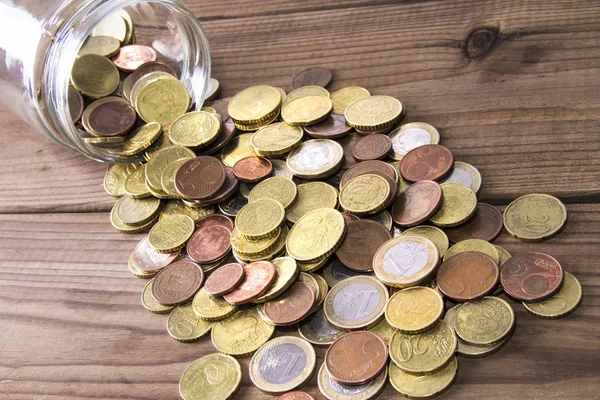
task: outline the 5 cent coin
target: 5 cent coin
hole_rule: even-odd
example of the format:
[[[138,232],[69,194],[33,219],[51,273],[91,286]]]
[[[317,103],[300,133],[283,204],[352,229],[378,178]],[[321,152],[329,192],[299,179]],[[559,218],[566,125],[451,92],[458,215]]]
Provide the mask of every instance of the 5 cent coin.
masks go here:
[[[503,289],[508,296],[516,300],[526,302],[538,302],[548,298],[555,294],[560,288],[563,282],[564,274],[562,267],[558,261],[549,255],[541,252],[529,252],[514,256],[507,261],[503,266],[500,278]]]
[[[392,208],[392,218],[397,225],[404,227],[408,227],[420,224],[433,216],[442,204],[442,188],[437,182],[431,181],[420,181],[411,185],[398,195]]]

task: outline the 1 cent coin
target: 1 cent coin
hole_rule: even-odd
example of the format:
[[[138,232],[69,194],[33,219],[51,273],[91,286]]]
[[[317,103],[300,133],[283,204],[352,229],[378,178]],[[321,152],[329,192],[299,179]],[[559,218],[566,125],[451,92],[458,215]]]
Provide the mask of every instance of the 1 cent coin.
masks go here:
[[[539,252],[528,252],[511,257],[503,266],[501,276],[501,284],[506,294],[510,297],[516,300],[526,302],[537,302],[549,298],[560,289],[564,278],[563,268],[558,261],[549,255]]]
[[[225,295],[224,298],[228,303],[236,305],[245,304],[260,296],[267,291],[276,278],[276,270],[273,264],[268,261],[258,261],[248,264],[243,267],[246,275],[244,281],[235,289],[231,292]]]
[[[204,288],[209,295],[214,296],[222,296],[234,290],[242,283],[245,278],[245,270],[239,263],[230,263],[224,265],[213,271],[204,284]]]
[[[149,273],[155,273],[177,260],[181,255],[181,251],[176,251],[172,253],[159,253],[149,244],[148,237],[146,237],[140,241],[132,253],[132,262],[135,267],[144,272]]]
[[[400,165],[400,171],[403,177],[408,180],[414,182],[424,180],[436,180],[443,177],[450,172],[454,161],[453,155],[447,147],[437,144],[430,144],[415,148],[406,154],[403,158]]]
[[[152,288],[152,295],[160,304],[168,306],[173,306],[186,303],[192,299],[196,293],[201,288],[204,278],[204,273],[197,263],[185,260],[174,263],[166,267],[159,272],[155,278]]]
[[[234,225],[233,220],[225,215],[219,214],[211,214],[203,217],[196,221],[196,226],[198,230],[210,226],[223,226],[227,228],[230,232],[233,231]]]
[[[496,262],[489,256],[483,253],[474,251],[468,251],[455,254],[443,262],[439,268],[436,279],[439,290],[446,296],[452,300],[460,302],[471,301],[479,299],[492,292],[497,286],[500,273]]]
[[[328,68],[320,67],[312,67],[304,70],[299,73],[294,77],[292,81],[292,85],[293,89],[306,86],[316,86],[323,87],[327,86],[330,82],[332,78],[332,72]]]
[[[365,331],[358,331],[349,333],[334,342],[325,354],[325,367],[333,379],[339,383],[350,385],[359,385],[373,380],[379,373],[385,369],[388,357],[388,345],[380,336],[374,333]]]
[[[490,242],[497,238],[501,232],[503,227],[503,220],[501,212],[495,207],[489,204],[483,203],[478,203],[476,209],[476,214],[464,225],[454,228],[448,229],[445,231],[449,239],[455,243],[469,239],[479,239]]]
[[[200,156],[192,159],[187,162],[180,167],[175,176],[175,188],[183,197],[188,199],[205,200],[216,194],[226,181],[226,173],[223,164],[215,158],[207,156]]]
[[[382,159],[387,156],[392,146],[392,142],[388,136],[383,134],[370,134],[357,141],[352,151],[354,157],[359,161],[377,160]]]
[[[260,157],[248,157],[240,160],[234,165],[233,170],[235,177],[242,182],[253,183],[261,181],[271,175],[273,171],[273,165],[268,159]]]
[[[156,61],[157,55],[155,50],[150,47],[142,45],[127,45],[121,47],[118,54],[113,59],[114,64],[120,69],[126,72],[132,72],[142,65],[148,62]]]
[[[378,249],[387,241],[392,237],[390,231],[380,223],[370,220],[363,219],[354,221],[347,222],[347,233],[344,241],[336,253],[340,261],[347,267],[353,270],[363,272],[368,272],[373,271],[373,258]]]
[[[225,226],[214,225],[208,226],[196,231],[192,236],[187,243],[186,248],[188,256],[193,260],[199,263],[204,264],[213,262],[225,256],[231,250],[231,231]]]
[[[268,321],[274,325],[279,326],[288,326],[296,323],[308,316],[314,305],[316,300],[316,293],[305,283],[297,281],[289,289],[275,299],[266,302],[259,306],[259,310]]]
[[[442,188],[437,182],[425,180],[413,184],[400,193],[393,205],[392,210],[392,218],[397,225],[404,227],[408,227],[418,225],[432,217],[437,211],[442,203]]]
[[[304,131],[310,136],[317,139],[339,139],[345,137],[351,132],[353,128],[347,124],[344,116],[337,114],[331,114],[321,122],[314,125],[304,127]]]

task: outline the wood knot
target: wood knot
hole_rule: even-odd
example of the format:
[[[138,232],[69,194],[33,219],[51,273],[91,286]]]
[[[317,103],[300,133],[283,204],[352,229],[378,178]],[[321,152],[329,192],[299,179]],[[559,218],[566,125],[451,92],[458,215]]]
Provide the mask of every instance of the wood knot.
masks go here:
[[[472,59],[483,58],[493,47],[499,35],[499,29],[491,27],[486,28],[482,28],[474,30],[469,34],[466,40],[465,48],[466,58]]]

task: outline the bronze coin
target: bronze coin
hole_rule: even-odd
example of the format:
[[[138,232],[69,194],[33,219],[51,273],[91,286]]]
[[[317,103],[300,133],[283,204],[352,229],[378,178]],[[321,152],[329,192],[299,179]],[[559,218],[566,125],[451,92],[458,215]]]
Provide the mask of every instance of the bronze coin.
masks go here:
[[[280,396],[276,399],[274,400],[315,400],[312,396],[305,392],[301,391],[292,391],[294,392],[289,392],[284,394]]]
[[[305,283],[299,281],[292,284],[284,293],[273,300],[268,301],[264,303],[263,314],[272,324],[279,326],[285,326],[294,324],[305,318],[311,311],[316,301],[316,296],[314,291]]]
[[[113,58],[113,62],[118,69],[127,72],[132,72],[145,63],[153,61],[156,61],[157,55],[155,50],[149,46],[139,45],[127,45],[121,47],[118,54]]]
[[[390,138],[383,134],[373,134],[363,137],[358,141],[357,141],[353,149],[353,156],[359,161],[377,160],[385,158],[388,154],[392,147],[392,143]]]
[[[365,331],[354,331],[346,334],[339,338],[330,346],[325,355],[325,367],[334,380],[339,383],[349,385],[359,385],[370,381],[380,374],[385,367],[388,359],[388,347],[387,342],[376,333]]]
[[[463,240],[472,239],[479,239],[490,242],[497,238],[501,232],[503,227],[503,220],[502,213],[495,207],[489,204],[483,203],[478,203],[476,209],[476,215],[465,224],[461,226],[445,230],[448,237],[452,242],[456,243]]]
[[[201,155],[211,155],[215,154],[225,147],[228,143],[232,140],[236,133],[236,128],[233,122],[226,122],[222,124],[221,129],[216,139],[212,142],[206,147],[203,148],[196,154]]]
[[[233,168],[229,167],[225,167],[226,179],[225,183],[221,187],[213,196],[203,201],[207,205],[220,203],[228,199],[235,194],[239,186],[239,182],[234,175]]]
[[[216,194],[226,181],[226,173],[223,164],[215,158],[208,156],[198,156],[184,163],[178,170],[175,176],[175,188],[180,195],[187,199],[204,200],[210,198]]]
[[[81,94],[74,87],[70,85],[68,88],[68,100],[69,110],[71,118],[74,123],[78,121],[81,117],[83,113],[84,109],[84,100]]]
[[[437,144],[428,144],[416,148],[408,152],[403,158],[400,164],[400,171],[402,176],[406,179],[414,182],[424,180],[436,180],[441,178],[448,174],[452,168],[454,160],[453,155],[447,147]]]
[[[132,129],[136,121],[137,115],[135,110],[129,103],[118,97],[105,98],[93,109],[89,115],[89,120],[88,125],[93,134],[98,136],[107,137],[123,135]]]
[[[231,250],[231,232],[227,227],[216,225],[201,228],[194,233],[187,243],[186,250],[189,257],[193,260],[199,263],[204,264],[213,262],[225,256]]]
[[[312,67],[302,71],[295,76],[292,81],[292,85],[293,89],[305,86],[315,86],[326,87],[330,82],[332,78],[332,72],[328,68],[320,67]]]
[[[343,212],[341,213],[346,223],[347,224],[352,221],[357,221],[360,219],[357,216],[348,212]]]
[[[276,270],[273,264],[268,261],[257,261],[243,266],[245,273],[244,281],[235,289],[231,292],[225,295],[224,299],[231,304],[238,305],[245,304],[262,295],[270,288],[276,277]]]
[[[180,260],[164,268],[156,275],[152,289],[152,294],[156,301],[167,306],[175,306],[190,301],[201,287],[204,279],[204,273],[197,263],[186,260]]]
[[[211,226],[223,226],[227,228],[230,232],[234,229],[234,224],[231,218],[221,214],[211,214],[203,217],[196,221],[196,228],[199,230],[206,227]]]
[[[427,220],[434,215],[442,204],[442,197],[443,193],[441,187],[437,182],[431,181],[421,181],[413,184],[400,193],[392,208],[392,219],[398,226],[407,227],[417,225]],[[500,220],[502,224],[502,218]]]
[[[364,272],[368,272],[373,271],[373,257],[381,245],[392,238],[390,231],[380,223],[372,220],[362,219],[363,220],[352,221],[347,223],[347,233],[343,243],[336,252],[338,259],[348,268],[355,271]]]
[[[266,158],[251,156],[242,159],[235,163],[233,170],[235,177],[242,182],[253,183],[261,181],[272,174],[273,170],[273,164]]]
[[[370,161],[361,162],[348,169],[344,174],[340,182],[340,189],[348,182],[352,179],[358,176],[368,174],[375,174],[384,177],[389,182],[393,182],[390,188],[397,187],[396,172],[393,166],[385,162],[376,160],[368,160]]]
[[[131,80],[132,80],[131,84],[134,85],[141,78],[145,75],[151,72],[157,72],[155,71],[170,73],[173,77],[177,78],[177,73],[169,66],[161,62],[155,61],[151,61],[143,64],[136,68],[132,75]]]
[[[178,259],[181,255],[181,250],[171,253],[159,253],[149,244],[148,237],[146,237],[140,241],[132,253],[132,261],[133,265],[143,272],[152,273],[156,273]]]
[[[245,278],[245,272],[243,267],[237,263],[230,263],[222,266],[213,271],[204,284],[204,288],[209,295],[214,296],[221,296],[231,292],[241,284]]]
[[[219,99],[221,100],[216,100],[206,103],[205,104],[206,107],[210,107],[214,109],[219,115],[221,117],[222,121],[226,121],[229,119],[229,115],[228,110],[229,101],[225,99]]]
[[[346,123],[345,117],[343,115],[335,114],[331,114],[320,123],[313,125],[304,127],[304,131],[311,137],[319,139],[339,139],[347,136],[352,131],[352,127]]]
[[[353,148],[357,141],[361,139],[360,135],[354,132],[343,138],[343,139],[339,140],[339,144],[342,146],[343,150],[344,158],[340,170],[345,171],[357,164],[357,160],[354,157],[352,152]]]
[[[559,262],[548,254],[537,252],[527,252],[512,257],[503,265],[501,275],[501,284],[506,294],[515,300],[526,302],[537,302],[548,298],[555,294],[561,287],[564,277],[563,269]]]
[[[474,251],[466,251],[454,255],[445,260],[438,269],[436,281],[439,289],[443,294],[452,300],[460,302],[475,300],[481,298],[490,293],[496,288],[499,278],[499,271],[498,266],[494,260],[489,256],[483,253]]]

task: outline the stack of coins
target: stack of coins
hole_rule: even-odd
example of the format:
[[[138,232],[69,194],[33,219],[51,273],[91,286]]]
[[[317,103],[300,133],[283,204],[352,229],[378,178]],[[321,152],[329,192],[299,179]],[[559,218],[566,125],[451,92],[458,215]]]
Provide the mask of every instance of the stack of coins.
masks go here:
[[[557,198],[539,193],[517,198],[502,214],[496,207],[477,201],[482,177],[474,166],[454,159],[451,150],[441,144],[438,129],[424,122],[401,123],[407,108],[398,100],[353,85],[331,94],[323,87],[331,80],[331,71],[317,66],[295,76],[292,93],[266,85],[247,87],[232,98],[218,100],[203,111],[182,112],[144,154],[148,162],[109,166],[105,182],[106,191],[120,197],[111,214],[111,223],[123,233],[151,230],[131,254],[129,268],[138,278],[153,278],[141,293],[143,306],[154,313],[168,313],[167,330],[174,339],[188,343],[209,334],[218,353],[203,356],[190,365],[180,380],[180,394],[184,399],[229,398],[236,393],[245,372],[259,389],[286,399],[312,399],[298,389],[316,373],[320,392],[329,399],[370,399],[382,391],[388,381],[399,392],[412,398],[429,397],[449,389],[457,373],[458,356],[481,357],[499,350],[509,339],[516,326],[513,308],[501,295],[523,303],[528,311],[541,318],[557,318],[573,311],[581,299],[581,286],[552,256],[535,251],[512,256],[507,250],[491,243],[499,236],[504,226],[509,234],[524,241],[540,241],[556,235],[566,222],[566,208]],[[298,335],[273,337],[277,327],[297,325]],[[315,347],[328,346],[321,366],[316,365]],[[235,357],[250,357],[249,370],[243,372]],[[163,76],[147,80],[169,82],[174,79]],[[143,86],[139,86],[136,99],[143,98]],[[147,124],[165,125],[151,117]]]

